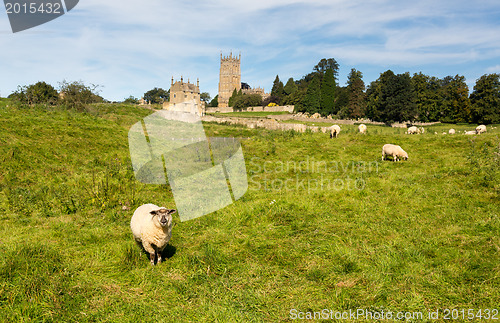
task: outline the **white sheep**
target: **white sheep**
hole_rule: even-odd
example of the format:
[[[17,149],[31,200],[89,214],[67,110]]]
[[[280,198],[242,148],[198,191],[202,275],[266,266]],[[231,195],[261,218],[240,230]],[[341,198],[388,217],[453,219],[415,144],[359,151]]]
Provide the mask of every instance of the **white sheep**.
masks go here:
[[[338,135],[341,130],[339,126],[337,125],[332,125],[330,128],[330,138],[334,138],[333,137],[337,138]]]
[[[475,130],[477,134],[480,134],[487,131],[487,129],[485,125],[479,125]]]
[[[360,124],[358,127],[359,132],[362,134],[366,134],[367,128],[368,127],[364,124]]]
[[[412,126],[408,128],[407,133],[408,134],[419,134],[421,132],[416,126]]]
[[[455,134],[456,133],[455,129],[451,128],[453,129],[449,129],[448,133],[451,134]]]
[[[477,134],[476,131],[464,131],[464,134],[467,135],[476,135]]]
[[[385,144],[383,147],[382,152],[382,160],[385,160],[385,157],[389,155],[393,157],[393,161],[396,162],[399,156],[405,160],[409,158],[407,153],[398,145],[389,144]]]
[[[136,209],[132,217],[130,225],[136,243],[141,246],[149,253],[151,264],[155,265],[155,258],[157,258],[157,263],[162,262],[161,252],[166,246],[170,239],[172,234],[172,214],[176,212],[176,210],[159,207],[153,204],[144,204]]]

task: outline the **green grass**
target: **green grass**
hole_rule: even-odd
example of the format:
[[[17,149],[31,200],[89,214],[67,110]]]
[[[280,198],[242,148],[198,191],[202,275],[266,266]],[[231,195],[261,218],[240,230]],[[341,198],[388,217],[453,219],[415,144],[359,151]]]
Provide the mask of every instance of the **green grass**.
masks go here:
[[[114,322],[289,321],[291,308],[303,312],[323,310],[420,311],[471,308],[498,308],[500,297],[500,141],[498,128],[480,136],[440,135],[444,129],[474,129],[472,125],[439,125],[428,127],[424,135],[404,135],[404,129],[369,126],[367,135],[356,134],[356,126],[345,126],[337,139],[329,139],[327,134],[267,131],[213,124],[205,124],[207,135],[241,137],[249,179],[249,191],[237,202],[221,210],[191,221],[181,222],[176,218],[167,261],[153,268],[146,255],[133,242],[129,222],[134,209],[145,202],[175,207],[171,191],[167,186],[140,184],[133,177],[127,143],[127,129],[152,111],[128,105],[98,105],[85,114],[44,108],[27,109],[7,108],[8,100],[0,100],[0,321]],[[405,162],[381,161],[381,146],[386,143],[400,144],[411,158]]]

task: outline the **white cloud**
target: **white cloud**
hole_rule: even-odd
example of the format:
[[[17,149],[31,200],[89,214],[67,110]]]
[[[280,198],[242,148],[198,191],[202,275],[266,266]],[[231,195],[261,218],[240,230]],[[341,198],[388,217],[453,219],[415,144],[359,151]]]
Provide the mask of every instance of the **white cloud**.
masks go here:
[[[276,73],[285,80],[291,76],[297,78],[309,72],[321,57],[335,57],[339,63],[354,66],[380,66],[380,73],[386,67],[395,64],[412,68],[424,65],[431,70],[434,63],[437,70],[445,66],[456,70],[453,74],[465,73],[462,64],[474,65],[476,70],[496,69],[488,62],[500,57],[500,5],[495,1],[483,1],[479,4],[464,0],[452,1],[402,1],[378,0],[374,1],[348,0],[260,0],[243,3],[229,0],[185,1],[180,2],[153,0],[142,2],[128,0],[118,1],[85,0],[65,16],[30,31],[16,34],[0,33],[1,94],[5,95],[19,84],[28,84],[42,79],[55,83],[65,78],[71,80],[78,79],[104,85],[103,96],[117,100],[132,94],[138,96],[155,86],[169,87],[171,76],[195,79],[199,76],[202,90],[216,96],[220,51],[242,53],[242,79],[253,85],[270,89]],[[0,20],[0,30],[9,28],[7,20]]]

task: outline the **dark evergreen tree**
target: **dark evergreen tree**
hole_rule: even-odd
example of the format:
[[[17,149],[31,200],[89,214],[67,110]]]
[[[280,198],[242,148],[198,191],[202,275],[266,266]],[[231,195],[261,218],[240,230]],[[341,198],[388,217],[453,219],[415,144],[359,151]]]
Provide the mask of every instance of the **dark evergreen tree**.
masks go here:
[[[285,86],[284,87],[284,92],[286,96],[289,96],[296,92],[298,89],[297,85],[294,81],[293,78],[289,78]]]
[[[343,117],[351,119],[354,118],[359,118],[364,116],[365,104],[365,85],[362,79],[362,73],[353,68],[352,68],[350,73],[348,77],[347,85],[348,101]]]
[[[274,103],[280,104],[280,102],[284,95],[284,88],[283,84],[280,80],[278,75],[276,75],[276,77],[273,83],[273,86],[270,94],[271,96],[279,98],[278,102],[276,102]]]
[[[318,75],[315,75],[311,81],[308,86],[304,97],[301,102],[301,106],[299,111],[311,113],[311,114],[320,112],[321,104],[320,81]]]
[[[330,114],[334,114],[335,98],[335,90],[336,86],[335,81],[333,69],[327,69],[321,82],[320,91],[320,103],[321,109],[320,109],[322,116],[326,116]]]

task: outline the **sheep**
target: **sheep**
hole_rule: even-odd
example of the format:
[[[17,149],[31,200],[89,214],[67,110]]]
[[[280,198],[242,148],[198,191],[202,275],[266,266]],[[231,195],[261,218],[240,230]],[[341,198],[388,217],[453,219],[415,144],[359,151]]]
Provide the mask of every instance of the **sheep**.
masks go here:
[[[408,155],[400,146],[391,144],[386,144],[383,146],[382,153],[382,160],[384,160],[387,155],[393,156],[393,160],[395,163],[398,159],[399,156],[405,160],[409,159]]]
[[[479,125],[475,130],[477,134],[480,134],[487,131],[487,129],[485,125]]]
[[[475,131],[464,131],[464,134],[467,135],[474,135],[478,133]]]
[[[455,134],[456,133],[455,129],[451,128],[453,129],[449,129],[448,133],[451,134]]]
[[[420,132],[420,131],[416,126],[412,126],[408,128],[407,133],[408,134],[419,134]]]
[[[368,127],[364,124],[360,124],[358,127],[359,132],[362,134],[366,134],[367,128]]]
[[[334,138],[333,137],[337,138],[338,135],[341,130],[339,126],[337,125],[332,125],[330,128],[330,138]]]
[[[166,246],[170,239],[172,234],[172,214],[177,211],[173,209],[167,209],[164,207],[159,207],[153,204],[144,204],[136,209],[131,219],[130,226],[135,240],[138,245],[143,247],[145,251],[149,253],[151,264],[155,266],[155,258],[157,258],[157,263],[162,262],[161,252]]]

